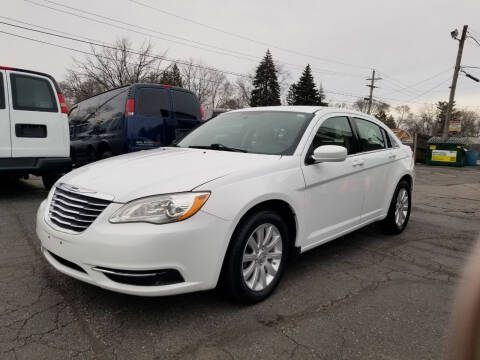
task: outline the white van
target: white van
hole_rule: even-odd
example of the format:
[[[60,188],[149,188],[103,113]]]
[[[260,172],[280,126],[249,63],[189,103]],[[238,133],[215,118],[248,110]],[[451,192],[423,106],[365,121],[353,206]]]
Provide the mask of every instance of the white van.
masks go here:
[[[50,188],[61,175],[71,169],[69,129],[67,114],[67,108],[57,83],[52,76],[38,72],[0,66],[0,176],[3,178],[7,176],[25,177],[29,174],[41,176],[45,187]]]

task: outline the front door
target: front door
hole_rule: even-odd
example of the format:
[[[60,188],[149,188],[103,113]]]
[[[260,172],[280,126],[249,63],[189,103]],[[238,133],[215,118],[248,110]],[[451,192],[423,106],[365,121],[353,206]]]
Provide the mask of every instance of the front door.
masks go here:
[[[11,137],[10,130],[9,107],[7,104],[6,87],[5,74],[5,70],[0,70],[0,158],[7,158],[11,157]]]
[[[305,202],[306,230],[306,240],[302,246],[304,250],[341,235],[360,223],[362,206],[364,199],[365,172],[363,171],[357,155],[358,145],[349,120],[347,116],[337,116],[321,119],[318,123],[306,155],[306,162],[302,165],[302,169],[306,184]],[[309,163],[308,159],[315,148],[324,145],[339,145],[347,148],[348,155],[346,160],[342,162]]]

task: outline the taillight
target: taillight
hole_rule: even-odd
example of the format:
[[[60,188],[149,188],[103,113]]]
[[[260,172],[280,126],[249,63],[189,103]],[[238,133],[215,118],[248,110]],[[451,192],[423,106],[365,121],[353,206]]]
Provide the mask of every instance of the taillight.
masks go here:
[[[125,116],[134,115],[134,111],[135,105],[134,99],[127,99],[125,111]]]
[[[202,106],[200,104],[200,111],[201,119],[204,119],[205,114]]]
[[[58,100],[60,105],[61,113],[68,114],[68,109],[63,96],[61,93],[58,93]]]

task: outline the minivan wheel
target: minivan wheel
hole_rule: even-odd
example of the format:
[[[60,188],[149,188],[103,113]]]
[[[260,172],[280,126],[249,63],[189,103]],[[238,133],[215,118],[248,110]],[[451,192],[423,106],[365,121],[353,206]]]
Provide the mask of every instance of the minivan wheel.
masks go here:
[[[63,175],[59,173],[52,173],[50,174],[42,175],[42,180],[44,187],[46,190],[50,190],[55,183],[55,182]]]
[[[410,215],[411,209],[411,191],[410,186],[407,181],[403,180],[398,184],[391,202],[387,216],[381,223],[383,230],[388,233],[394,234],[398,234],[402,232],[406,227],[408,223]]]
[[[280,215],[270,210],[263,210],[251,215],[239,224],[232,238],[231,246],[226,256],[223,272],[223,281],[227,291],[235,299],[244,303],[255,303],[266,299],[274,290],[278,284],[283,274],[289,249],[288,229]]]
[[[108,151],[103,152],[101,156],[101,159],[105,159],[109,158],[113,156],[113,154],[110,150],[106,150]]]

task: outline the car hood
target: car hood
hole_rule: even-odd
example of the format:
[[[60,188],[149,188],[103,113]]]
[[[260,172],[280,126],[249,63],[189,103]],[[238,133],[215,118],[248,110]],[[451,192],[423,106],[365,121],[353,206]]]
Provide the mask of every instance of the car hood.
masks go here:
[[[155,150],[143,151],[119,156],[96,162],[73,171],[63,177],[60,182],[114,196],[114,202],[126,202],[142,197],[160,194],[188,191],[213,180],[243,170],[250,170],[254,167],[262,167],[270,163],[276,162],[282,157],[278,155],[269,155],[183,148],[160,148]]]

